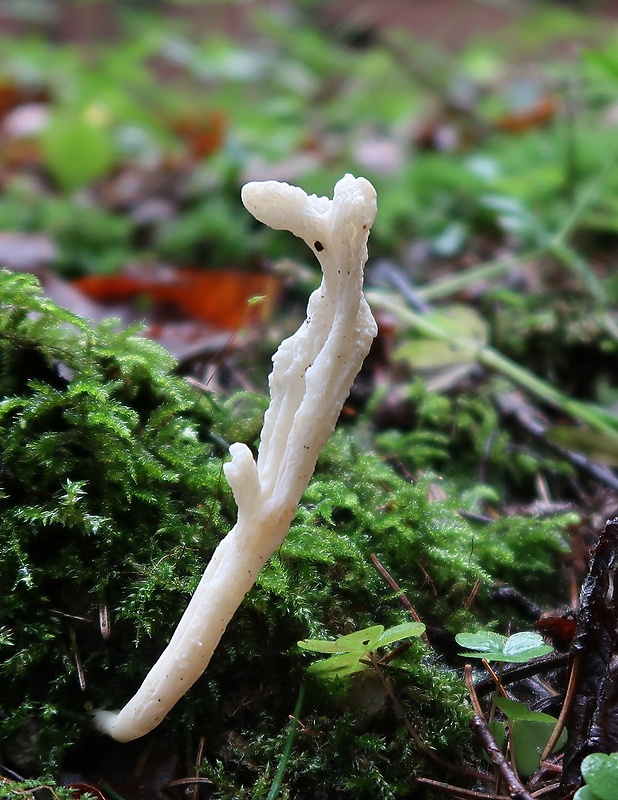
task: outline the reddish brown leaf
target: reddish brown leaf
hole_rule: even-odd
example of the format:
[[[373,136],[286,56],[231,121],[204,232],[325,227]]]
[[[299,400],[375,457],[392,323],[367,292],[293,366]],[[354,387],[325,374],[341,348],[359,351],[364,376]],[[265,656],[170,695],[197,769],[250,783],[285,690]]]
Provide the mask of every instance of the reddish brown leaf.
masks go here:
[[[16,107],[25,103],[34,102],[46,102],[49,98],[47,91],[40,87],[29,87],[20,85],[9,78],[0,81],[0,118],[4,116],[7,112]]]
[[[144,278],[140,278],[124,273],[112,275],[94,275],[81,278],[74,281],[74,285],[92,299],[107,303],[130,300],[140,294],[146,294],[155,281],[148,281]]]
[[[534,623],[534,627],[544,635],[548,636],[553,640],[555,644],[562,647],[571,643],[575,635],[577,624],[576,620],[573,616],[552,614],[543,616]]]
[[[495,124],[497,128],[503,131],[513,133],[520,133],[532,129],[545,126],[552,121],[556,114],[558,109],[558,99],[552,96],[547,96],[542,98],[535,104],[529,107],[505,115],[496,120]]]
[[[93,299],[103,302],[127,301],[143,295],[156,305],[170,304],[188,316],[227,330],[233,330],[249,318],[267,318],[278,294],[280,282],[275,276],[264,274],[253,274],[235,270],[207,271],[192,269],[157,269],[150,278],[143,269],[138,276],[128,272],[113,276],[89,276],[76,281],[75,285]],[[249,307],[249,301],[256,296],[264,296],[264,301],[254,307]]]
[[[226,114],[220,110],[214,110],[204,114],[187,114],[177,119],[172,126],[174,130],[185,142],[193,159],[201,159],[220,149],[224,141],[228,123]]]

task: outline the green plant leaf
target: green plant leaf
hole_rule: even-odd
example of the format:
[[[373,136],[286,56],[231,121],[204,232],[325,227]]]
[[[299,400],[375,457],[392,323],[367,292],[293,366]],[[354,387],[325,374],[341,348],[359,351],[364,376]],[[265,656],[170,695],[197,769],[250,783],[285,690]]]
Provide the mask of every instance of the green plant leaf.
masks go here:
[[[549,441],[566,449],[583,453],[592,460],[618,467],[618,433],[614,436],[586,428],[578,428],[570,426],[553,426],[547,430],[546,435]]]
[[[504,653],[506,660],[515,663],[522,663],[537,657],[553,652],[553,647],[545,644],[542,636],[535,632],[519,632],[508,637],[504,646]]]
[[[584,786],[577,790],[577,791],[573,797],[573,800],[599,800],[598,796],[593,793],[589,786]]]
[[[483,630],[478,632],[469,634],[467,633],[460,633],[456,635],[455,639],[460,646],[483,653],[501,652],[507,636],[489,631]],[[483,658],[486,656],[473,653],[472,657]],[[466,653],[461,655],[470,655]]]
[[[437,255],[444,258],[449,258],[454,256],[460,252],[466,242],[468,231],[467,226],[460,221],[456,221],[448,224],[432,241],[432,249]]]
[[[526,720],[515,720],[511,726],[515,762],[518,770],[523,775],[530,775],[534,773],[540,764],[542,754],[553,731],[556,722],[554,718],[551,722]],[[566,740],[566,732],[563,732],[553,751],[559,750],[563,746]]]
[[[485,659],[491,661],[514,663],[525,663],[531,659],[545,655],[553,651],[552,647],[543,643],[543,639],[540,634],[533,632],[523,632],[514,634],[508,637],[489,631],[482,631],[472,634],[460,633],[455,637],[458,644],[470,650],[459,654],[463,657]]]
[[[583,759],[581,769],[582,775],[592,793],[601,800],[615,800],[618,796],[618,753],[607,754],[593,753]]]
[[[532,775],[539,766],[542,753],[545,748],[557,721],[553,716],[544,713],[532,711],[524,704],[507,698],[494,698],[494,703],[508,718],[510,725],[515,762],[519,772],[524,775]],[[554,752],[563,747],[567,736],[566,731],[563,731],[553,751]]]
[[[310,639],[300,641],[296,642],[301,649],[318,653],[332,654],[341,653],[341,651],[338,645],[338,641],[334,641]]]
[[[313,663],[306,669],[309,674],[317,675],[324,678],[333,679],[337,677],[347,677],[353,674],[367,669],[368,665],[362,664],[357,653],[345,653],[332,656],[331,658],[325,659]]]
[[[475,352],[473,348],[466,349],[456,348],[445,342],[430,340],[413,340],[402,345],[395,351],[394,358],[399,361],[406,361],[413,369],[421,371],[439,369],[470,362],[471,365],[475,359]]]
[[[60,113],[53,118],[42,137],[42,146],[46,164],[56,180],[64,189],[73,190],[105,175],[113,164],[113,148],[110,133],[104,125],[88,118],[85,111],[81,110]]]
[[[374,645],[378,647],[383,647],[398,641],[409,638],[421,636],[425,631],[425,624],[417,622],[410,622],[391,627],[384,632]]]
[[[430,337],[426,337],[406,342],[399,347],[394,354],[394,359],[406,361],[412,368],[420,370],[437,369],[470,362],[471,367],[475,362],[478,351],[487,343],[487,327],[485,321],[471,308],[460,306],[452,306],[445,312],[428,316],[427,321],[455,341],[445,341]]]
[[[372,651],[403,639],[420,636],[426,630],[423,623],[411,622],[394,626],[385,631],[383,626],[379,625],[372,626],[340,637],[334,641],[310,639],[299,641],[298,645],[301,649],[321,653],[332,654],[331,657],[314,663],[309,666],[307,671],[312,674],[319,675],[326,678],[345,677],[368,668],[368,664],[362,663]]]
[[[598,50],[589,50],[583,53],[583,59],[588,65],[592,65],[596,67],[610,78],[614,80],[618,79],[618,61],[614,53],[609,53]]]
[[[324,653],[345,653],[349,652],[358,653],[364,653],[368,652],[376,647],[378,641],[384,632],[384,627],[380,625],[377,625],[339,637],[335,641],[321,640],[303,640],[298,642],[298,646],[302,649]]]
[[[536,712],[531,710],[523,703],[506,698],[498,697],[493,700],[494,704],[506,715],[509,720],[544,722],[555,725],[556,719],[550,715],[540,712]]]
[[[506,738],[507,723],[499,720],[494,720],[488,723],[488,727],[501,751],[504,749]]]
[[[495,720],[488,724],[490,730],[500,749],[503,751],[509,727],[515,762],[518,772],[523,775],[532,775],[539,766],[542,753],[550,737],[556,721],[551,717],[551,722],[541,721],[533,721],[521,719],[514,720],[510,719],[508,724],[502,721]],[[553,751],[560,749],[566,740],[566,734],[564,732]]]

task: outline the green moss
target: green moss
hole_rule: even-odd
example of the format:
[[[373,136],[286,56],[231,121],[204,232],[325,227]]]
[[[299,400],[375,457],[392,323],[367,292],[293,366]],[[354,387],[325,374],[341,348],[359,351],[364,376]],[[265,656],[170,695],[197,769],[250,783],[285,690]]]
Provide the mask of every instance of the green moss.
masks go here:
[[[411,473],[431,471],[449,480],[445,488],[458,496],[459,508],[472,512],[481,512],[484,502],[497,505],[505,496],[524,505],[537,497],[537,476],[542,474],[550,483],[573,475],[573,468],[568,462],[534,447],[516,430],[511,431],[503,425],[495,403],[495,397],[512,390],[512,384],[495,377],[471,391],[451,396],[428,391],[425,381],[417,378],[404,388],[410,406],[411,430],[390,429],[382,432],[376,437],[377,447],[382,454],[396,460]]]
[[[111,212],[99,206],[62,197],[44,195],[38,192],[33,192],[31,187],[13,182],[0,197],[0,230],[19,230],[29,232],[40,232],[56,246],[54,269],[67,277],[77,277],[86,274],[111,273],[117,271],[132,258],[133,247],[132,238],[133,224],[128,216]]]
[[[119,670],[129,676],[143,674],[144,663],[132,647],[146,635],[156,640],[147,651],[150,659],[167,633],[169,614],[176,615],[187,594],[186,575],[196,574],[234,515],[230,500],[220,501],[221,454],[208,433],[213,419],[224,415],[212,402],[195,397],[185,382],[172,376],[173,359],[159,347],[132,332],[116,333],[109,323],[93,331],[83,321],[39,298],[36,284],[29,278],[2,273],[0,317],[0,468],[2,535],[0,542],[0,583],[9,590],[3,594],[1,618],[10,624],[10,645],[3,647],[3,682],[11,711],[0,720],[5,737],[50,707],[59,726],[85,721],[84,702],[91,697],[90,666],[94,663],[95,701],[105,700],[101,671]],[[98,627],[98,606],[108,608],[112,619],[111,647],[104,640]],[[79,690],[76,663],[80,659],[88,691]],[[68,744],[76,733],[72,728],[62,743]],[[50,755],[41,743],[41,759]]]
[[[243,213],[237,202],[236,206],[220,195],[205,199],[186,211],[184,215],[162,227],[156,249],[163,257],[172,258],[178,262],[191,265],[207,263],[214,266],[226,266],[246,263],[249,253],[249,234],[250,222]]]
[[[88,734],[87,706],[118,708],[130,698],[167,641],[216,543],[234,523],[235,507],[221,470],[226,443],[240,438],[255,447],[265,400],[244,394],[224,403],[196,394],[175,372],[171,356],[133,331],[116,332],[110,323],[96,328],[41,298],[34,279],[0,272],[0,586],[7,587],[0,597],[0,737],[3,760],[30,774],[70,762],[71,746]],[[464,506],[461,478],[440,480],[446,499],[436,501],[437,465],[450,465],[455,449],[486,435],[492,420],[478,408],[469,410],[463,439],[448,435],[455,405],[419,394],[420,420],[416,444],[424,438],[426,449],[409,456],[425,474],[414,483],[374,452],[375,439],[368,416],[336,431],[323,453],[288,538],[263,571],[232,622],[207,671],[152,736],[174,737],[181,750],[207,735],[204,771],[214,783],[212,798],[265,797],[284,746],[288,718],[310,657],[295,646],[300,638],[334,636],[377,623],[387,626],[407,621],[401,603],[372,566],[370,556],[374,552],[403,587],[427,623],[455,631],[474,623],[473,612],[485,622],[496,617],[487,598],[493,580],[506,580],[534,592],[553,571],[564,521],[506,518],[493,525],[473,526],[456,512]],[[333,690],[308,680],[303,719],[286,772],[285,789],[291,796],[314,795],[317,785],[329,785],[329,798],[363,798],[408,796],[413,775],[428,768],[378,687],[354,681]],[[394,690],[414,724],[433,746],[464,758],[469,735],[461,681],[417,643],[388,671]],[[401,461],[415,443],[391,433],[379,445],[393,444]],[[482,585],[472,613],[463,607],[478,579]],[[100,623],[107,612],[112,623],[109,637]]]

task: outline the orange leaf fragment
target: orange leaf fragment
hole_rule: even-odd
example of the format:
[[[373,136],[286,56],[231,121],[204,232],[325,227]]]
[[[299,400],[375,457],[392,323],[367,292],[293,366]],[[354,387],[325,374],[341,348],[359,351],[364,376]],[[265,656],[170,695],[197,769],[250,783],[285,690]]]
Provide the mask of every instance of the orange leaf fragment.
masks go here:
[[[557,643],[561,645],[569,645],[572,641],[575,635],[577,626],[577,622],[574,616],[553,614],[547,614],[535,622],[534,627],[544,635],[552,638]]]
[[[183,139],[187,146],[191,155],[195,159],[204,158],[220,149],[224,141],[228,125],[227,117],[222,110],[214,110],[204,114],[197,113],[187,114],[177,119],[173,125],[174,132]]]
[[[545,96],[533,105],[505,115],[497,119],[495,123],[496,127],[503,131],[513,133],[519,133],[546,125],[554,119],[558,109],[558,101],[556,97],[552,96]]]
[[[146,296],[155,306],[171,305],[188,317],[212,324],[221,329],[234,330],[244,321],[267,318],[279,294],[280,280],[274,275],[249,273],[234,269],[211,271],[192,269],[157,269],[150,277],[145,269],[138,274],[122,273],[111,276],[88,276],[75,281],[75,285],[91,298],[103,302],[131,301],[140,296]],[[257,295],[265,297],[263,303],[249,303]]]

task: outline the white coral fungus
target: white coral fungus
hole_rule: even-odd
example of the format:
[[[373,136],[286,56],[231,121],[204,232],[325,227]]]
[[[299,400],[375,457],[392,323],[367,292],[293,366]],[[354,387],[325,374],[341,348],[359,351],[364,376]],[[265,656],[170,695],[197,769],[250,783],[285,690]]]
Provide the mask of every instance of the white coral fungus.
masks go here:
[[[303,493],[313,473],[318,455],[332,432],[349,391],[376,334],[376,324],[362,292],[363,270],[367,257],[367,238],[376,213],[376,193],[369,181],[347,175],[336,184],[332,201],[325,197],[308,196],[302,189],[273,181],[248,183],[242,190],[242,202],[257,219],[275,229],[287,230],[304,240],[315,253],[323,270],[322,284],[310,297],[306,319],[296,333],[282,343],[273,358],[273,369],[269,379],[271,401],[265,417],[256,464],[248,447],[238,442],[230,446],[231,461],[223,467],[238,506],[238,520],[228,535],[220,542],[170,642],[134,696],[120,712],[95,711],[96,728],[123,742],[138,738],[153,729],[202,674],[231,619],[265,562],[284,540]]]

